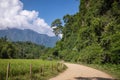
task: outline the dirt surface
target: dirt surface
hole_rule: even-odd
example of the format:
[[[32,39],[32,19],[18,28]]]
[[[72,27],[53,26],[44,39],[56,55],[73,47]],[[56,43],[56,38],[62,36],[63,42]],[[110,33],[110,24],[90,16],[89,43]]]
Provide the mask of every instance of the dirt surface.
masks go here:
[[[57,76],[53,78],[49,79],[52,80],[114,80],[111,76],[105,73],[95,69],[81,65],[68,63],[65,63],[65,65],[69,68],[67,70],[62,73],[61,73]]]

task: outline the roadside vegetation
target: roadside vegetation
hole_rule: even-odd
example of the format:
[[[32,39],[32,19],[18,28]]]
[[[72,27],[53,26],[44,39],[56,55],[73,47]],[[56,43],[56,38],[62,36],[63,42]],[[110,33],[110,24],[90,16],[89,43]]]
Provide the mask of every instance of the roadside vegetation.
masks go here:
[[[66,69],[66,66],[61,63],[59,63],[56,61],[48,61],[36,59],[0,59],[0,80],[6,80],[7,71],[7,67],[9,63],[10,65],[9,67],[8,80],[47,80],[52,77],[58,74]]]
[[[51,50],[51,54],[49,54],[58,59],[62,59],[69,62],[82,63],[90,65],[95,65],[99,68],[102,68],[108,72],[112,73],[119,78],[120,72],[120,29],[120,1],[118,0],[80,0],[80,3],[79,10],[76,14],[72,15],[66,14],[63,18],[62,20],[58,19],[54,20],[52,24],[51,23],[51,27],[57,26],[56,29],[54,27],[54,32],[58,35],[62,33],[63,35],[62,39],[58,42],[57,43],[55,47]],[[64,21],[64,25],[62,25],[62,21]]]

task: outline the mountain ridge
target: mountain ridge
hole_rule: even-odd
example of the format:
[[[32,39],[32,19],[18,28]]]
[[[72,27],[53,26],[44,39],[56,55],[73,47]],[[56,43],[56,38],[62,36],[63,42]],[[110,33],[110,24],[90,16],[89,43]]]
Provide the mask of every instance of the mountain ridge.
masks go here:
[[[22,42],[28,41],[41,45],[43,45],[47,47],[54,47],[56,43],[60,38],[55,36],[51,37],[45,34],[40,34],[36,32],[29,29],[25,29],[23,30],[15,28],[7,28],[9,29],[0,30],[0,37],[2,37],[6,36],[8,39],[9,40],[14,42],[19,41],[24,41]]]

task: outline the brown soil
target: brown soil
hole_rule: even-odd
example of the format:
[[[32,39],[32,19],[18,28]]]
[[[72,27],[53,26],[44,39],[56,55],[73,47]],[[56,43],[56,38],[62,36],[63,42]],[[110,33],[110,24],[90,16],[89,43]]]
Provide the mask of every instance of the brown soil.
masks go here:
[[[67,70],[62,73],[61,73],[57,76],[53,78],[49,79],[52,80],[114,80],[111,76],[101,71],[88,67],[82,65],[67,63],[63,63],[69,68]]]

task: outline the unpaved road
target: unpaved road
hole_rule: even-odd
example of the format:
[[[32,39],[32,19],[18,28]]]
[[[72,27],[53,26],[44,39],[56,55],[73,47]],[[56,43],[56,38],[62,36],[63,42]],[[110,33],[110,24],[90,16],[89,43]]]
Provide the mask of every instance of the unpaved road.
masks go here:
[[[65,63],[65,65],[69,68],[67,70],[62,73],[61,73],[57,76],[53,78],[49,79],[52,80],[114,80],[111,76],[105,73],[95,69],[81,65],[75,64]]]

